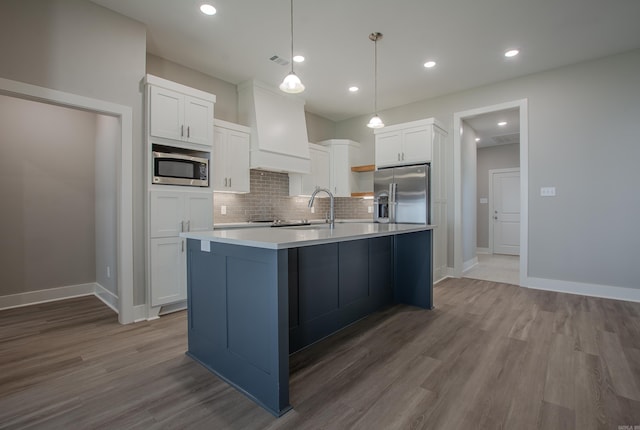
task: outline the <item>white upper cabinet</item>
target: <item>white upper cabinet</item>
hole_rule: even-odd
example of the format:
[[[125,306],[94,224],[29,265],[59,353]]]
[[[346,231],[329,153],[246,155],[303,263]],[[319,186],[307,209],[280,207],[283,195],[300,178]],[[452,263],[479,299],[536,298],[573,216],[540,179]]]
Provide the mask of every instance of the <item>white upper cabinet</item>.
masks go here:
[[[358,183],[356,175],[350,168],[357,164],[359,157],[360,143],[346,139],[329,139],[320,143],[330,150],[330,190],[334,195],[334,197],[351,197],[352,193],[359,192]]]
[[[148,107],[149,129],[149,136],[194,144],[210,146],[213,144],[213,123],[215,96],[152,76],[148,74],[147,79],[149,86],[149,103]]]
[[[375,160],[376,168],[383,167],[422,163],[431,162],[433,145],[434,133],[443,128],[433,119],[428,119],[386,127],[382,129],[375,130]]]
[[[250,192],[250,149],[251,133],[250,128],[215,119],[214,141],[212,169],[213,185],[214,191],[245,193]]]
[[[309,143],[309,151],[311,163],[311,173],[307,174],[289,174],[289,193],[291,196],[300,195],[311,195],[316,188],[330,188],[330,150],[322,146]]]

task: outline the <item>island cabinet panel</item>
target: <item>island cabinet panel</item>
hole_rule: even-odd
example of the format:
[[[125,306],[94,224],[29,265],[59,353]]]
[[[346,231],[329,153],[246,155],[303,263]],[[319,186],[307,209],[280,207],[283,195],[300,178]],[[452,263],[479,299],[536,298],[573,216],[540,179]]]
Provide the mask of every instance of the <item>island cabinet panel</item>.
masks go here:
[[[311,344],[337,331],[355,321],[392,302],[393,298],[393,237],[384,237],[289,249],[289,278],[290,352],[294,352]]]
[[[433,309],[433,258],[432,229],[411,234],[397,235],[395,239],[395,279],[394,298],[396,302],[429,309]]]
[[[288,388],[289,368],[288,357],[289,353],[287,315],[287,287],[288,257],[287,250],[270,250],[215,243],[209,243],[209,251],[203,251],[199,240],[188,239],[188,354],[207,368],[232,384],[278,417],[290,409]]]

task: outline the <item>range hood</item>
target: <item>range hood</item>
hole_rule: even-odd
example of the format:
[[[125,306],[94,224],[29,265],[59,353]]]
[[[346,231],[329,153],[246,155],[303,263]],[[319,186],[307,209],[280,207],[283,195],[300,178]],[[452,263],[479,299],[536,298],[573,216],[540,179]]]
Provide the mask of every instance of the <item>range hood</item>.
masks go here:
[[[298,97],[286,94],[265,84],[253,80],[238,84],[238,106],[239,122],[250,127],[252,132],[250,159],[251,168],[271,171],[293,173],[310,173],[310,161],[306,123],[304,108],[304,101]]]

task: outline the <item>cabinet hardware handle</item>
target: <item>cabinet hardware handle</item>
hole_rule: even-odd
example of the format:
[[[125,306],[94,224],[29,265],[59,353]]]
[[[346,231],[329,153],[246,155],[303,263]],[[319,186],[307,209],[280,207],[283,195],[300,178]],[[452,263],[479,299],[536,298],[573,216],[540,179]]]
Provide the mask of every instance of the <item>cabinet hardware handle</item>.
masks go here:
[[[401,161],[401,157],[399,152],[397,155],[398,157],[398,161]]]
[[[226,176],[224,179],[224,186],[227,187],[228,185],[227,186],[228,180]]]
[[[184,135],[184,125],[181,125],[181,137],[185,136]]]
[[[233,186],[231,184],[232,178],[229,178],[229,187]]]
[[[190,220],[188,220],[187,223],[187,232],[191,231],[190,230]]]
[[[184,254],[184,240],[182,240],[181,243],[181,250]]]
[[[181,232],[184,232],[184,221],[181,221]]]
[[[402,159],[404,162],[405,159],[405,155],[403,151],[402,153]]]
[[[188,126],[187,129],[187,138],[190,138],[190,126]]]

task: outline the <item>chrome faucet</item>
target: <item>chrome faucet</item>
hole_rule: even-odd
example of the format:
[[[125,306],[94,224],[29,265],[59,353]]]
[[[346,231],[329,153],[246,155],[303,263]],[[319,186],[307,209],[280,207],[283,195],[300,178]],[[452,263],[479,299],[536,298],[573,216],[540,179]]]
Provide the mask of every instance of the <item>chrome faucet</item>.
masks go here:
[[[316,194],[321,191],[326,192],[330,198],[330,211],[329,222],[332,229],[335,225],[334,200],[334,196],[328,189],[322,188],[316,188],[312,194],[308,203],[308,207],[311,208],[314,202]]]

